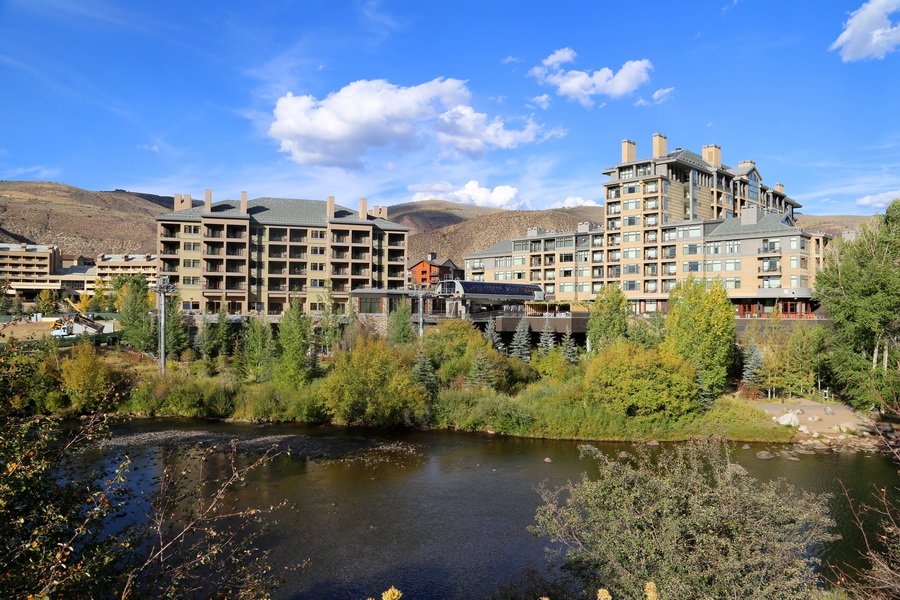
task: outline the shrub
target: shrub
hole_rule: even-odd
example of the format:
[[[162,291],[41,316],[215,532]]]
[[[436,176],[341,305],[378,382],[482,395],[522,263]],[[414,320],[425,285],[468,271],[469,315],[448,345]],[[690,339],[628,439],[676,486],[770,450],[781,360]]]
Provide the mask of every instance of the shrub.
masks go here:
[[[642,347],[633,343],[620,341],[604,349],[589,363],[585,377],[589,400],[603,403],[614,411],[629,416],[645,416],[660,414],[670,417],[677,417],[698,409],[698,395],[695,383],[695,371],[690,364],[674,355]]]
[[[69,399],[69,409],[58,412],[82,413],[96,409],[105,398],[112,394],[112,379],[110,371],[106,364],[101,361],[93,345],[87,342],[76,345],[73,349],[71,356],[63,360],[61,368],[62,388]]]

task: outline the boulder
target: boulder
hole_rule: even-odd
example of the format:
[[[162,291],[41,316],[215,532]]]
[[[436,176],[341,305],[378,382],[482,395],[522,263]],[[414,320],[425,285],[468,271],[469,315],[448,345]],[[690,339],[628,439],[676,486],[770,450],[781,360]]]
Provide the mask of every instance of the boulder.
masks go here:
[[[820,421],[821,419],[819,416],[815,415],[814,415],[807,418],[807,421],[816,422]]]
[[[544,462],[547,463],[551,463],[553,462],[551,458],[549,457],[545,457]]]
[[[855,432],[859,429],[859,425],[855,422],[844,422],[840,424],[839,423],[838,428],[841,433],[851,433]]]
[[[796,414],[792,413],[787,413],[777,418],[777,423],[781,425],[796,427],[799,425],[799,420]]]
[[[661,444],[657,441],[648,441],[647,443],[646,441],[646,445],[651,446],[658,446]]]
[[[825,414],[828,415],[833,415],[834,413],[833,409],[831,407],[827,406],[824,409]]]
[[[629,453],[624,451],[621,451],[617,454],[617,458],[621,460],[628,460],[632,457]]]
[[[749,444],[745,444],[742,446],[742,450],[749,450],[750,448]]]
[[[784,458],[788,460],[797,461],[799,460],[793,453],[789,451],[784,450],[779,452],[780,455]]]
[[[730,463],[727,467],[727,472],[740,476],[744,476],[748,474],[747,469],[740,465],[735,463]]]
[[[756,458],[762,460],[769,460],[775,457],[771,452],[766,451],[760,451],[756,453]]]
[[[800,425],[798,428],[798,432],[801,433],[806,434],[810,434],[810,432],[809,428],[805,425]]]
[[[893,433],[894,429],[891,424],[883,423],[875,425],[875,430],[880,433]]]

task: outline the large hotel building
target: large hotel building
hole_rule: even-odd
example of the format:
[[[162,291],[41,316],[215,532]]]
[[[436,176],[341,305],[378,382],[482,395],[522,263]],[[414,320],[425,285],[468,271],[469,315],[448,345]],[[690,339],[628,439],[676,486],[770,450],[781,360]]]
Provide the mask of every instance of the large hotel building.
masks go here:
[[[720,146],[704,146],[701,155],[678,148],[669,153],[665,135],[653,134],[651,157],[639,159],[634,141],[624,140],[621,146],[621,163],[602,172],[610,178],[604,185],[605,215],[602,223],[582,222],[575,231],[562,233],[530,228],[522,238],[503,241],[488,249],[464,257],[467,279],[482,281],[505,281],[541,284],[548,300],[579,301],[591,299],[604,285],[618,284],[637,313],[664,310],[669,291],[679,282],[691,276],[707,280],[721,279],[740,317],[776,311],[790,315],[806,315],[812,311],[812,289],[816,270],[821,267],[824,248],[830,238],[825,234],[808,232],[795,226],[794,210],[801,206],[785,194],[782,183],[766,186],[754,162],[742,160],[735,169],[723,164]]]
[[[351,291],[363,288],[402,289],[406,287],[407,228],[388,221],[386,207],[367,208],[367,200],[361,199],[358,212],[336,205],[332,196],[325,201],[269,198],[249,200],[244,192],[239,200],[212,203],[212,193],[207,189],[203,205],[194,206],[189,195],[175,195],[174,212],[157,216],[159,274],[176,284],[185,309],[189,312],[201,314],[215,313],[223,303],[231,314],[281,314],[287,307],[290,298],[302,301],[304,310],[313,312],[321,310],[329,285],[337,311],[344,310]]]

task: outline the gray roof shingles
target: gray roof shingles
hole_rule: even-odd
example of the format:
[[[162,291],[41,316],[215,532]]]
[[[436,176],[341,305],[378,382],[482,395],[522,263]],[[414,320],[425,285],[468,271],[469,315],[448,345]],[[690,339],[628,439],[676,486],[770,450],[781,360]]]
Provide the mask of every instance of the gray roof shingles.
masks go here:
[[[360,224],[372,224],[383,230],[400,231],[407,231],[408,228],[381,218],[370,217],[365,221],[359,218],[358,212],[338,205],[335,206],[335,218],[329,220],[326,216],[326,201],[315,200],[262,197],[248,201],[247,210],[250,219],[264,225],[283,225],[325,227],[329,221],[333,223]],[[239,212],[240,201],[228,200],[212,204],[212,212],[208,213],[203,205],[180,211],[159,215],[156,220],[200,221],[202,217],[247,218]]]

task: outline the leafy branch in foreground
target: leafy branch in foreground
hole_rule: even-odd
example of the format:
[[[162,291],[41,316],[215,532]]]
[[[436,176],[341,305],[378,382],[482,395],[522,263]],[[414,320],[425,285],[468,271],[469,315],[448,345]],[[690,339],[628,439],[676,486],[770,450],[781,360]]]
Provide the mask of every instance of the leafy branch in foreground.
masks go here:
[[[646,582],[654,581],[666,599],[726,598],[797,598],[813,594],[817,585],[815,547],[834,538],[829,531],[833,525],[823,496],[799,492],[782,481],[758,482],[730,461],[725,442],[706,439],[664,450],[657,456],[642,448],[630,460],[611,459],[592,446],[581,446],[583,456],[596,460],[598,470],[596,479],[583,475],[581,481],[554,489],[540,488],[544,505],[538,509],[532,532],[549,537],[564,556],[564,569],[580,580],[585,589],[607,588],[614,597],[641,598]]]

